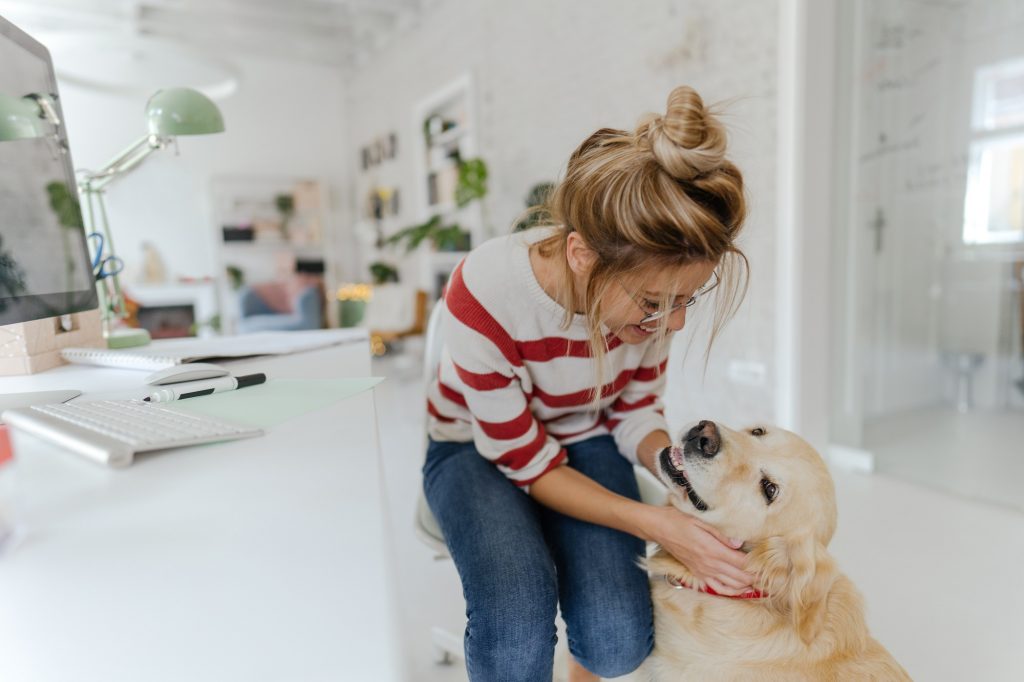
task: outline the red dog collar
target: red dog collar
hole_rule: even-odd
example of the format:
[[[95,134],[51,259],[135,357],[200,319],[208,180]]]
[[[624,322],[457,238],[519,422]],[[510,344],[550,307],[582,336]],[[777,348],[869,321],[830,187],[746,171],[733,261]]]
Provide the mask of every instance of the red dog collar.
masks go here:
[[[699,589],[686,584],[674,576],[665,575],[664,577],[667,584],[676,589],[681,589],[688,588],[714,596],[718,596],[735,599],[759,599],[768,598],[767,594],[757,590],[748,591],[738,595],[726,595],[720,594],[715,591],[711,587],[706,585]]]

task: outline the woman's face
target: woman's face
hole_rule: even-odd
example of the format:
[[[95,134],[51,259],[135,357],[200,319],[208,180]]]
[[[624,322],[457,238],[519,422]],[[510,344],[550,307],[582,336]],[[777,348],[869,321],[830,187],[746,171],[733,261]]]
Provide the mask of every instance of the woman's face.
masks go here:
[[[640,322],[648,315],[662,310],[662,303],[666,294],[675,293],[668,308],[679,307],[666,315],[667,330],[676,331],[683,329],[688,308],[683,305],[709,281],[717,262],[697,262],[671,269],[653,270],[644,274],[621,279],[609,288],[602,306],[604,324],[624,342],[634,344],[643,342],[657,332],[663,320],[655,320],[640,326]]]

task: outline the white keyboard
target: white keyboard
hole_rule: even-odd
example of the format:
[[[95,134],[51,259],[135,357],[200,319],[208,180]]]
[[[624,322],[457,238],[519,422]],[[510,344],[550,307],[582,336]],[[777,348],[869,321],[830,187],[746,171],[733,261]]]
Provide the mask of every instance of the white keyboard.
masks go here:
[[[2,418],[9,426],[26,431],[89,458],[113,467],[124,467],[130,465],[136,452],[148,451],[257,436],[263,433],[260,429],[233,424],[214,418],[187,413],[147,402],[132,400],[101,400],[36,406],[5,411]]]

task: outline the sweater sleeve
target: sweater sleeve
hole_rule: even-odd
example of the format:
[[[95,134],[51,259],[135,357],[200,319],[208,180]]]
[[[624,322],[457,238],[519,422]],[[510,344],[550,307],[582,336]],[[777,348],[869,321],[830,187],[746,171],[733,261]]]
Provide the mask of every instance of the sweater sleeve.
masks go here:
[[[641,441],[652,432],[659,430],[668,431],[662,398],[666,381],[665,373],[671,338],[662,344],[651,343],[638,368],[617,398],[606,410],[606,425],[610,430],[620,452],[634,464],[638,463],[637,449]]]
[[[529,407],[529,396],[524,392],[521,378],[524,368],[511,335],[467,288],[460,265],[453,273],[445,297],[446,314],[443,319],[445,354],[440,367],[439,390],[445,399],[465,407],[471,413],[474,443],[478,451],[518,486],[525,488],[566,459],[566,452],[555,439],[547,434],[543,424],[535,418]]]

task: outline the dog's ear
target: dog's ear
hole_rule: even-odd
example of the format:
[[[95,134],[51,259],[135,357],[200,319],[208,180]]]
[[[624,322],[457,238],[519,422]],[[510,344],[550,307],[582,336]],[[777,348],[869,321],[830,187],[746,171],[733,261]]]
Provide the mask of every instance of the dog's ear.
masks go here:
[[[758,576],[758,587],[768,594],[769,604],[791,617],[793,626],[804,643],[809,645],[821,631],[827,610],[828,595],[838,575],[836,565],[824,545],[810,534],[805,534],[798,537],[788,538],[777,536],[755,543],[749,554],[747,568]]]

